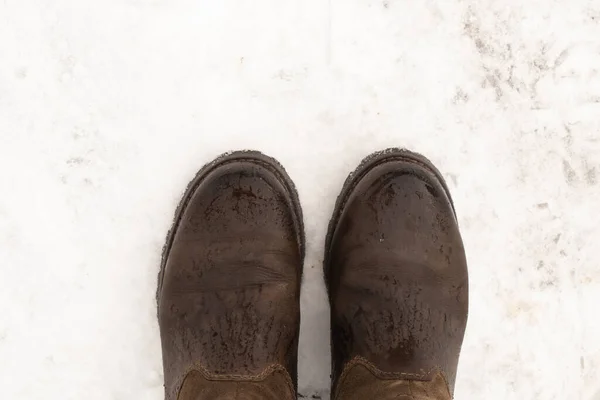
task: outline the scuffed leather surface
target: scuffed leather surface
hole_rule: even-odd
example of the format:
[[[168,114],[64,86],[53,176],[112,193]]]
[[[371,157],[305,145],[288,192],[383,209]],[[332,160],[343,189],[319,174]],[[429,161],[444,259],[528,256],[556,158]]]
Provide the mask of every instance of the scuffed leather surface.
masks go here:
[[[468,280],[465,253],[452,206],[448,196],[439,181],[426,165],[391,156],[387,161],[379,163],[358,180],[346,200],[331,243],[328,280],[332,314],[333,379],[335,384],[345,364],[358,355],[382,370],[399,378],[404,374],[412,374],[416,379],[431,380],[438,370],[443,372],[453,392],[457,364],[467,319],[468,301]]]
[[[174,400],[186,373],[194,365],[199,365],[211,374],[223,376],[236,376],[235,380],[258,375],[271,365],[280,365],[287,369],[295,384],[299,327],[299,300],[302,258],[290,197],[280,179],[267,164],[256,161],[238,161],[228,163],[218,168],[201,181],[188,200],[177,226],[166,264],[159,300],[159,323],[161,330],[166,400]]]

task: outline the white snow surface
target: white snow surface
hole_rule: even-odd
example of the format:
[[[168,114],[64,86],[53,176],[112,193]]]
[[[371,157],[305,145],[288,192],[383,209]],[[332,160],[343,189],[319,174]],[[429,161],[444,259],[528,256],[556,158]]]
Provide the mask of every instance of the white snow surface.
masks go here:
[[[0,0],[0,378],[1,398],[17,400],[54,399],[162,399],[163,379],[155,294],[161,250],[177,204],[189,180],[203,164],[229,149],[257,149],[280,160],[296,183],[305,214],[307,253],[303,286],[299,384],[302,396],[329,398],[330,357],[328,307],[322,275],[323,242],[335,199],[347,174],[369,153],[388,147],[404,147],[426,154],[442,171],[454,197],[470,266],[470,315],[457,380],[456,399],[600,400],[600,0],[457,0],[453,1],[347,0]]]

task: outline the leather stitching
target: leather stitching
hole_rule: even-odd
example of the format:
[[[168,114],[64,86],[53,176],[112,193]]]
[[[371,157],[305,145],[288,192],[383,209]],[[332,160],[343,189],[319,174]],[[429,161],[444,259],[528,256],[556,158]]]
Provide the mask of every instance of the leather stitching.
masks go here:
[[[209,371],[203,366],[199,364],[190,365],[181,376],[177,378],[176,384],[173,386],[177,388],[177,396],[174,398],[178,398],[185,379],[190,372],[195,371],[199,372],[206,380],[213,381],[236,381],[237,384],[241,381],[250,382],[261,382],[274,373],[279,372],[283,374],[287,386],[293,397],[295,394],[294,386],[290,376],[285,367],[279,364],[272,364],[268,366],[259,374],[253,375],[231,374],[216,374]]]
[[[360,365],[364,366],[372,372],[377,377],[386,379],[390,378],[395,379],[404,378],[420,380],[429,380],[433,372],[441,371],[438,367],[433,367],[423,373],[388,372],[383,371],[376,367],[373,363],[369,361],[365,358],[361,356],[355,356],[351,361],[347,363],[342,373],[342,376],[349,371],[352,367],[356,365]]]
[[[344,383],[351,369],[355,366],[360,365],[365,367],[374,375],[379,379],[388,380],[415,380],[426,381],[431,380],[431,377],[434,372],[440,373],[447,386],[447,381],[444,373],[438,367],[434,367],[420,374],[418,373],[392,372],[386,372],[381,370],[365,358],[361,356],[356,356],[345,365],[335,389],[335,394],[334,399],[337,399],[339,394],[339,389]]]

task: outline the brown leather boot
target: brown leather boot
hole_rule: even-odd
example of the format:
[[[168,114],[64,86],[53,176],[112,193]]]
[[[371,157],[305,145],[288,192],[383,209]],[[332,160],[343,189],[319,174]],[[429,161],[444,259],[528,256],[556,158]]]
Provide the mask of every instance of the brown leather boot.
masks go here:
[[[219,158],[202,169],[190,184],[179,207],[164,250],[157,295],[158,313],[162,344],[166,400],[259,399],[294,399],[296,390],[297,353],[300,318],[299,296],[304,250],[302,215],[294,185],[281,166],[274,160],[256,152],[237,152]]]
[[[333,399],[392,399],[446,400],[452,397],[458,360],[468,314],[468,279],[465,253],[449,192],[438,170],[424,157],[404,150],[391,149],[369,156],[348,179],[337,202],[329,230],[325,252],[325,270],[331,306],[333,370]]]

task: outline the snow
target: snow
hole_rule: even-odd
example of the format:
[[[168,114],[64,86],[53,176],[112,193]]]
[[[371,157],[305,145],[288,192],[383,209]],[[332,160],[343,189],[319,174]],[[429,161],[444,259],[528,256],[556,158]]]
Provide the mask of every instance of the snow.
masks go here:
[[[455,1],[343,0],[177,0],[1,0],[0,5],[0,386],[5,399],[162,399],[163,389],[161,355],[154,297],[162,245],[180,195],[199,167],[224,151],[247,148],[260,150],[282,162],[298,187],[304,211],[308,245],[303,291],[300,354],[300,394],[329,398],[329,320],[321,267],[326,226],[342,181],[366,154],[386,147],[405,147],[424,153],[443,171],[454,197],[468,255],[471,280],[470,317],[457,380],[456,399],[559,399],[600,400],[600,255],[600,2],[596,0],[459,0]]]

